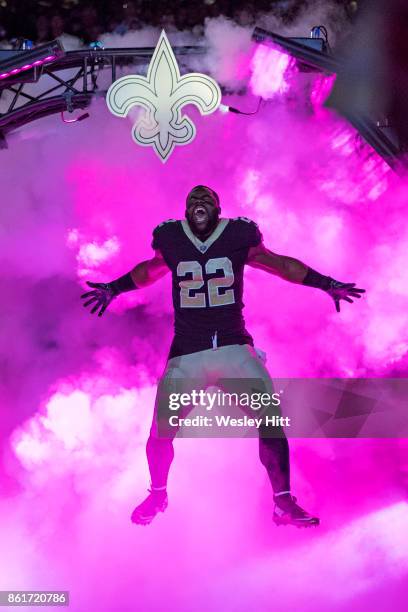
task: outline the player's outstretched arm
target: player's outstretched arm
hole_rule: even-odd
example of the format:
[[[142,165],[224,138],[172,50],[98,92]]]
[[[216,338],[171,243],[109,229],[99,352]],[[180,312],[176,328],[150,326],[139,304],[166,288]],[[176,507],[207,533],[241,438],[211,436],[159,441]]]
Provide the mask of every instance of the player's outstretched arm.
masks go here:
[[[340,312],[340,300],[344,300],[350,303],[354,303],[352,298],[359,298],[366,291],[355,287],[355,283],[344,283],[337,281],[330,277],[322,275],[304,264],[300,261],[294,258],[280,255],[272,252],[262,243],[260,245],[250,248],[247,262],[250,266],[261,269],[278,276],[288,281],[322,289],[328,293],[334,301],[337,312]]]
[[[108,283],[96,283],[87,281],[87,285],[93,289],[81,295],[81,298],[86,300],[83,304],[84,308],[92,305],[91,314],[93,314],[99,310],[98,317],[102,315],[113,299],[121,293],[141,288],[150,285],[165,275],[169,270],[159,250],[155,250],[155,255],[152,259],[143,261],[136,265],[130,272],[119,278]]]

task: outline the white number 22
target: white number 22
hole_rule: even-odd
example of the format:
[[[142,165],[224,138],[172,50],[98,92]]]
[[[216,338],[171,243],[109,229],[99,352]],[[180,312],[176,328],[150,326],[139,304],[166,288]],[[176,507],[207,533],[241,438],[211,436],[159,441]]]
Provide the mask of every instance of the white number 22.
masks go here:
[[[234,282],[234,277],[231,259],[225,257],[208,259],[205,268],[206,274],[213,274],[219,271],[223,271],[223,276],[211,278],[207,282],[208,298],[209,306],[219,306],[231,304],[235,302],[234,289],[227,289],[224,293],[220,294],[219,289],[224,289],[232,286]],[[187,280],[183,280],[179,282],[180,290],[180,306],[183,308],[199,308],[206,307],[206,296],[205,292],[198,292],[191,296],[191,291],[200,289],[204,286],[203,271],[201,264],[197,261],[183,261],[178,264],[177,269],[177,275],[182,277],[189,273],[192,274],[192,278]]]

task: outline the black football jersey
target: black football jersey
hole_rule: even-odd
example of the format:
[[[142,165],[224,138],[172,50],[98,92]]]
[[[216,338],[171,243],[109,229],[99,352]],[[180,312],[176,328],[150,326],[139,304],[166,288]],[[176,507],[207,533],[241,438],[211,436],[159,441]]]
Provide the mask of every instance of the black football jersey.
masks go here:
[[[159,250],[172,273],[172,293],[175,316],[175,336],[171,346],[169,358],[226,345],[237,344],[253,344],[253,340],[246,330],[243,315],[243,272],[250,248],[258,245],[263,240],[257,224],[244,217],[229,219],[221,219],[211,236],[203,242],[196,237],[191,230],[187,220],[169,220],[162,223],[154,229],[152,247]]]

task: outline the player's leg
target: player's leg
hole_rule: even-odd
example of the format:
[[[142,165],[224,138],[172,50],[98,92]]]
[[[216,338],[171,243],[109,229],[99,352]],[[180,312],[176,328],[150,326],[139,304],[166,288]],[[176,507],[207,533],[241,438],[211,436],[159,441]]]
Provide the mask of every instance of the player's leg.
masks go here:
[[[174,449],[173,442],[179,428],[175,425],[169,425],[169,397],[171,393],[183,393],[191,391],[193,380],[192,376],[199,368],[199,353],[175,358],[169,360],[165,370],[158,384],[153,417],[150,433],[146,446],[146,452],[150,475],[151,483],[149,494],[143,502],[136,507],[131,516],[132,522],[145,525],[149,524],[158,512],[163,512],[168,506],[167,482],[170,469],[174,456]],[[179,416],[186,416],[191,410],[193,406],[184,406]]]
[[[319,525],[319,519],[311,515],[298,506],[295,497],[291,494],[290,485],[290,461],[288,440],[282,427],[269,427],[263,424],[259,429],[259,457],[266,470],[273,489],[275,505],[273,517],[276,524],[292,524],[299,526]],[[229,349],[224,354],[225,365],[222,370],[222,375],[226,378],[232,378],[258,380],[259,389],[254,389],[251,384],[251,392],[274,394],[274,390],[272,381],[263,359],[254,348],[248,345],[235,345],[228,347],[223,347]],[[279,416],[279,409],[274,407],[273,414]]]
[[[150,475],[151,483],[149,494],[144,501],[135,508],[131,517],[132,522],[139,524],[146,525],[151,522],[158,512],[164,512],[168,505],[167,484],[167,478],[174,455],[173,440],[164,438],[155,437],[150,434],[146,446],[146,452]]]
[[[266,470],[273,489],[274,495],[280,495],[284,492],[290,491],[290,461],[288,440],[282,428],[276,428],[276,436],[272,437],[269,435],[268,428],[261,426],[259,429],[259,457],[262,464]]]
[[[317,526],[320,522],[318,518],[308,513],[296,503],[297,499],[291,494],[290,485],[290,462],[288,442],[283,427],[273,427],[272,432],[269,426],[261,426],[259,430],[259,453],[260,459],[267,471],[274,493],[274,499],[275,505],[273,515],[273,519],[276,525],[287,524],[292,524],[298,527]],[[257,372],[264,382],[269,394],[274,392],[273,384],[263,359],[253,347],[248,347],[250,355],[242,370],[248,378]]]
[[[178,429],[177,427],[166,427],[163,422],[162,415],[167,414],[168,396],[173,390],[173,385],[179,387],[183,384],[184,378],[186,375],[174,360],[169,360],[164,373],[158,384],[152,422],[149,437],[146,446],[146,452],[151,481],[152,490],[159,491],[166,489],[169,470],[174,457],[174,452],[173,441]]]
[[[215,383],[220,383],[225,391],[254,394],[274,393],[272,381],[266,368],[253,347],[246,345],[231,345],[214,350],[213,366],[220,380]],[[275,495],[290,490],[289,446],[284,430],[277,427],[273,428],[273,438],[271,428],[261,427],[259,431],[259,458],[266,469]],[[243,409],[251,418],[263,416],[260,412],[249,408]]]
[[[169,360],[157,387],[153,418],[149,436],[146,446],[146,453],[150,476],[151,485],[149,490],[149,494],[144,501],[135,508],[131,516],[131,521],[138,524],[146,525],[151,522],[158,512],[164,512],[168,505],[167,482],[169,472],[174,456],[174,452],[173,441],[177,431],[168,430],[167,435],[160,436],[159,425],[160,403],[163,399],[172,378],[177,377],[182,378],[183,374],[181,370],[174,364],[173,360]]]

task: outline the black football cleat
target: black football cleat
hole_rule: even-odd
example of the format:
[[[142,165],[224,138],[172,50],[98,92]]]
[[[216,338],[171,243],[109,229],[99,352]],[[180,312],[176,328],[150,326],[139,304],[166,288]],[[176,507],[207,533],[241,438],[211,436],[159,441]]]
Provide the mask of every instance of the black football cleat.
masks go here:
[[[136,524],[145,525],[150,524],[158,512],[164,512],[168,505],[168,497],[166,491],[157,491],[149,489],[149,494],[145,500],[135,508],[131,516],[131,521]]]
[[[283,495],[274,496],[275,506],[274,508],[273,519],[277,526],[284,525],[293,525],[297,527],[309,527],[313,526],[317,527],[320,523],[320,519],[308,513],[297,504],[297,498],[288,493]]]

